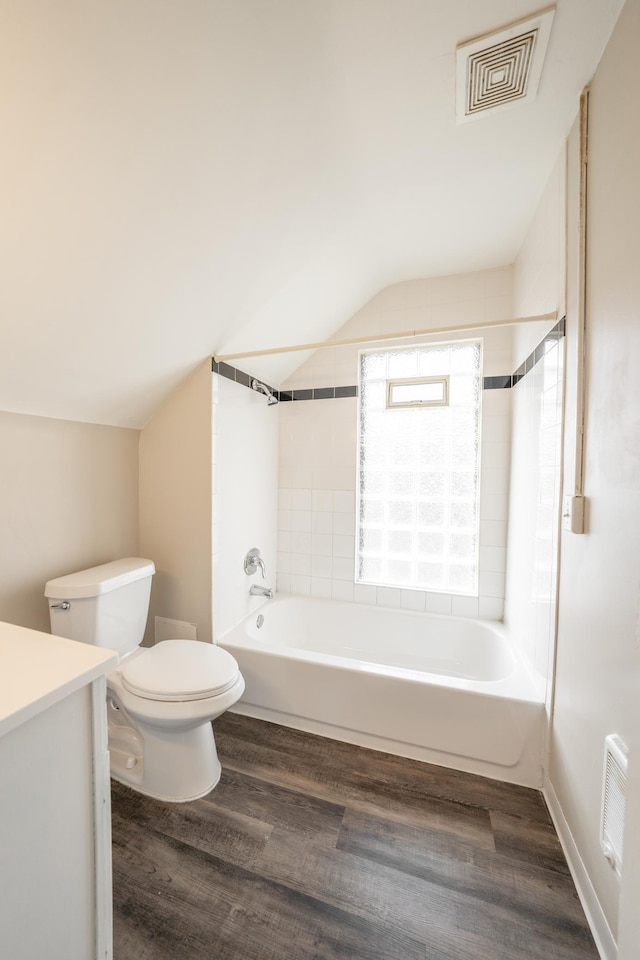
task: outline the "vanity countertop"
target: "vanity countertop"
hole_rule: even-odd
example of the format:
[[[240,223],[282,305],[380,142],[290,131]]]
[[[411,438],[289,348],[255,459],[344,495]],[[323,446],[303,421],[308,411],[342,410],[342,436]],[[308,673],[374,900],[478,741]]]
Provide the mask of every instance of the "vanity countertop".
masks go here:
[[[115,652],[0,621],[0,737],[93,680],[112,671],[119,661]]]

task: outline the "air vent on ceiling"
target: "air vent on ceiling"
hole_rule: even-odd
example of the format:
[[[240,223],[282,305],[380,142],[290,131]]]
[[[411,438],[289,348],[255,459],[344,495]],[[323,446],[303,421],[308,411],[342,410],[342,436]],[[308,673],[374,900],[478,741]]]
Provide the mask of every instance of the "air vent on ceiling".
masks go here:
[[[555,11],[552,7],[503,28],[497,32],[459,44],[456,51],[457,73],[456,105],[458,124],[523,103],[532,101],[536,96]]]

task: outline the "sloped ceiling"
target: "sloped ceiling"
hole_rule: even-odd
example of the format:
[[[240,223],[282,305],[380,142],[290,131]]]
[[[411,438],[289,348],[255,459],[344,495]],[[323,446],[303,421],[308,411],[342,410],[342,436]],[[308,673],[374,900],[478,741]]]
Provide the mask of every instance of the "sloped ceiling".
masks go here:
[[[539,96],[533,104],[457,127],[455,121],[455,45],[538,10],[529,0],[92,0],[3,0],[0,34],[1,309],[0,410],[135,427],[142,426],[172,389],[210,354],[324,339],[382,287],[402,280],[499,266],[513,261],[578,105],[579,92],[594,72],[623,0],[559,0]]]

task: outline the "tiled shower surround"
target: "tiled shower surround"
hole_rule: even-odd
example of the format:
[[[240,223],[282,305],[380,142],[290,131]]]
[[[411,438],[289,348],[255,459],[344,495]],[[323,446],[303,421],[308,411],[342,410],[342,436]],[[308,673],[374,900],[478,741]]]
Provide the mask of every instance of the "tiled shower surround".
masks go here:
[[[346,388],[300,388],[281,396],[279,408],[279,463],[277,589],[283,592],[415,610],[500,620],[504,613],[508,503],[511,459],[511,401],[517,390],[530,392],[532,384],[554,382],[554,398],[561,397],[561,365],[551,359],[559,355],[558,343],[565,331],[561,322],[535,348],[513,373],[485,376],[482,403],[482,442],[478,597],[355,583],[357,397],[344,395]],[[549,575],[544,559],[551,556],[543,533],[536,548],[536,577]],[[228,367],[217,372],[244,385],[247,376]],[[549,515],[549,530],[553,529],[553,501],[539,515]],[[558,437],[561,409],[554,407],[554,424]],[[555,459],[547,473],[555,475]]]
[[[513,391],[513,418],[521,427],[514,432],[511,490],[510,571],[508,585],[508,602],[504,618],[517,633],[520,647],[543,697],[553,670],[553,638],[555,634],[559,524],[558,519],[561,491],[561,461],[563,418],[564,337],[546,339],[539,351],[535,364]]]
[[[510,458],[510,417],[511,389],[528,390],[531,383],[546,382],[554,375],[550,362],[564,329],[562,322],[542,341],[513,374],[486,378],[482,401],[482,462],[481,469],[479,585],[478,597],[355,583],[357,399],[284,403],[280,411],[280,442],[277,587],[278,591],[414,610],[502,620],[504,609]],[[539,576],[543,560],[539,544],[536,567]],[[553,503],[545,510],[552,520]],[[555,472],[555,463],[550,467],[549,476]],[[528,383],[523,382],[526,374],[531,374]]]
[[[548,241],[547,217],[540,229],[541,237],[532,250],[527,247],[518,265],[446,277],[406,281],[383,289],[334,334],[336,340],[358,339],[363,349],[380,345],[376,338],[397,331],[404,339],[387,343],[388,347],[411,345],[405,331],[464,326],[477,322],[479,327],[454,334],[425,333],[418,342],[482,338],[483,346],[478,596],[471,596],[355,583],[358,399],[358,345],[331,346],[314,351],[278,387],[279,405],[264,409],[269,421],[277,419],[279,438],[278,465],[277,576],[270,565],[268,583],[283,592],[499,620],[505,616],[506,579],[518,568],[518,603],[512,588],[509,594],[510,619],[517,617],[517,635],[535,629],[529,625],[545,616],[529,598],[534,577],[532,555],[537,553],[535,582],[539,582],[546,549],[539,515],[548,529],[557,524],[558,462],[554,466],[554,504],[540,503],[546,489],[537,488],[539,445],[534,416],[535,401],[531,396],[532,376],[556,377],[556,397],[562,397],[562,373],[550,373],[548,350],[563,343],[561,327],[545,339],[554,323],[492,327],[485,324],[554,310],[562,300],[555,289],[556,251]],[[213,369],[263,406],[264,398],[250,391],[250,374],[216,363]],[[529,638],[526,652],[532,666],[550,647]],[[251,513],[255,506],[252,499],[243,509]],[[512,547],[507,567],[507,546]],[[561,409],[555,411],[560,424]]]

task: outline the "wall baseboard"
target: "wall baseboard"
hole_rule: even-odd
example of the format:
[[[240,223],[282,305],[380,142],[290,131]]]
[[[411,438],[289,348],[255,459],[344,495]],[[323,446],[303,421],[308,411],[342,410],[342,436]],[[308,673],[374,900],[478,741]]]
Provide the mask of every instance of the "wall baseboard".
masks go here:
[[[581,857],[574,839],[552,784],[545,779],[543,794],[566,857],[578,894],[598,950],[602,960],[617,960],[618,954],[617,946]]]

